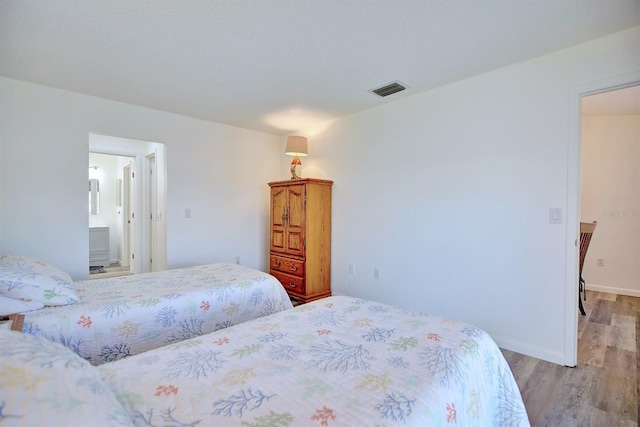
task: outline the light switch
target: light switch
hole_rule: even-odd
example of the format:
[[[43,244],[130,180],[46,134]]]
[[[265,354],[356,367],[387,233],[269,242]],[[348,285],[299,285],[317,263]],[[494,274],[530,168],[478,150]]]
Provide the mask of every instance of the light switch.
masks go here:
[[[552,224],[562,224],[562,208],[549,208],[549,223]]]

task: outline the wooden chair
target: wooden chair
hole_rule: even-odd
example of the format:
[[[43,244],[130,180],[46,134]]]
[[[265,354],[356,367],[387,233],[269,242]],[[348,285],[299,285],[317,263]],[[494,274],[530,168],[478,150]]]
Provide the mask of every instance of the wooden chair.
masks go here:
[[[597,225],[597,220],[592,223],[580,222],[580,241],[579,264],[579,308],[582,315],[586,314],[583,307],[581,295],[583,295],[586,301],[586,293],[585,282],[582,277],[582,273],[585,257],[593,234]]]

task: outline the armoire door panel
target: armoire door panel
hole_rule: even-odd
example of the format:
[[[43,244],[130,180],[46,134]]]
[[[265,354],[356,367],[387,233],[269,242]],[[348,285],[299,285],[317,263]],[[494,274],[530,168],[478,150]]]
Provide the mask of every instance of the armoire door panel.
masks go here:
[[[288,226],[295,228],[304,228],[304,194],[305,188],[301,185],[291,185],[288,190]]]
[[[286,253],[292,255],[304,256],[304,238],[302,232],[297,232],[289,230],[287,234],[287,242]]]
[[[287,194],[285,190],[278,188],[272,189],[271,202],[271,225],[278,227],[285,227],[287,218],[286,217]]]
[[[271,235],[272,235],[271,242],[271,251],[285,252],[286,248],[285,247],[285,234],[283,230],[277,230],[273,229]]]

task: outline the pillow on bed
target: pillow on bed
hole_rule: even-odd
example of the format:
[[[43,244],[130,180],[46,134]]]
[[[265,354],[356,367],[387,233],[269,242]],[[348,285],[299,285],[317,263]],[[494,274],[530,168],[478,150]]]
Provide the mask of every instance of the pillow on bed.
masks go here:
[[[9,297],[25,301],[38,302],[48,306],[72,304],[79,299],[74,289],[71,277],[65,272],[50,264],[28,257],[16,255],[0,255],[0,294]]]
[[[43,304],[38,302],[34,302],[24,301],[18,299],[10,298],[0,294],[0,315],[4,316],[7,315],[21,313],[39,309],[45,306]]]
[[[27,426],[133,426],[133,421],[111,390],[102,380],[98,370],[71,350],[57,343],[27,334],[0,329],[0,402],[2,402],[2,426],[22,425]]]

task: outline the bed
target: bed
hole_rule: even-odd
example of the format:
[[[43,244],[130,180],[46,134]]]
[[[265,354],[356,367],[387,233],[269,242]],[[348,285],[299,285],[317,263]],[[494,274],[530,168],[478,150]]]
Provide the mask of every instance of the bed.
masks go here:
[[[405,310],[365,300],[339,296],[328,298],[137,356],[100,366],[101,376],[137,425],[159,425],[165,419],[177,425],[313,425],[389,426],[394,425],[428,426],[456,424],[467,426],[525,426],[529,424],[521,396],[512,374],[499,349],[489,335],[474,326],[448,319]]]
[[[451,425],[474,426],[528,426],[529,422],[521,396],[512,374],[499,349],[489,335],[474,326],[448,319],[405,310],[374,302],[346,297],[330,297],[141,354],[94,367],[65,346],[30,335],[0,329],[0,412],[4,426],[71,425],[116,426],[194,426],[198,425],[251,426],[438,426]]]
[[[94,365],[112,361],[221,329],[258,317],[292,308],[291,301],[279,281],[269,274],[236,264],[219,263],[136,275],[73,282],[72,287],[76,295],[63,295],[65,290],[61,288],[49,289],[48,294],[56,294],[63,303],[65,298],[77,300],[66,305],[48,306],[25,313],[23,332],[63,344]]]

